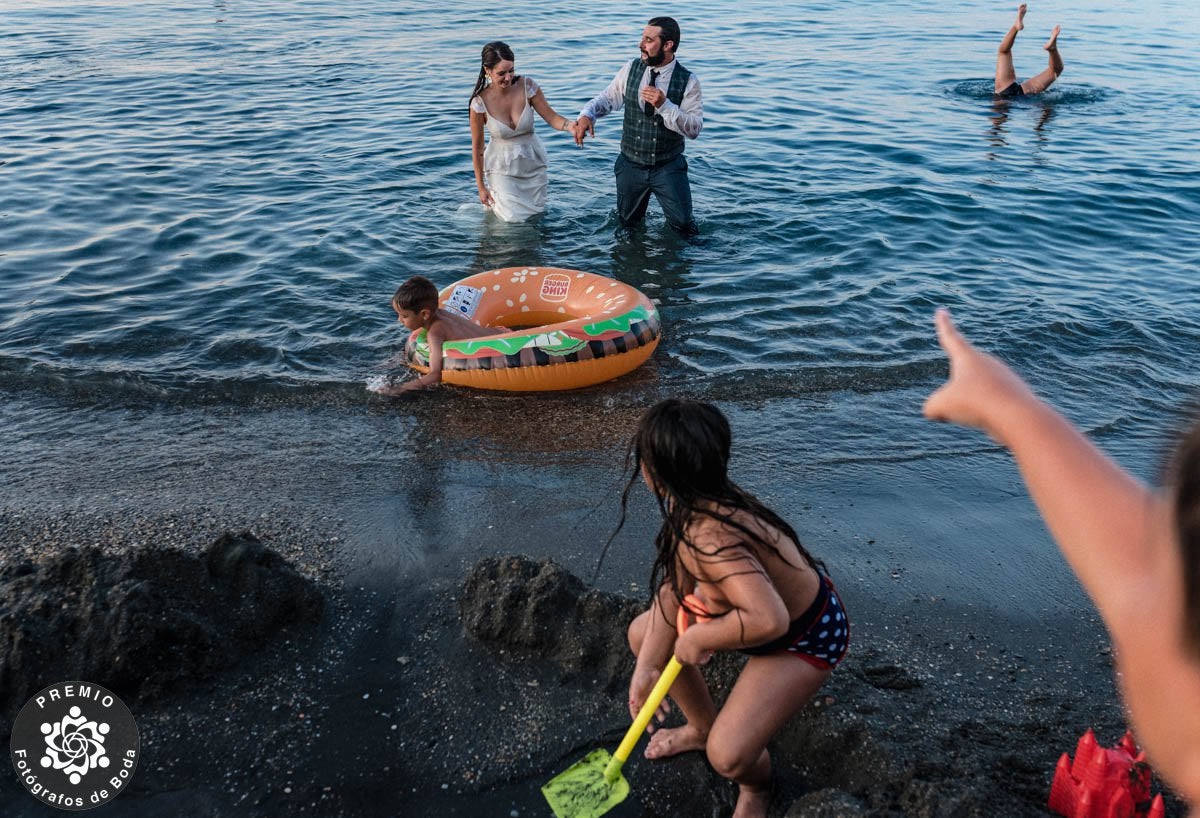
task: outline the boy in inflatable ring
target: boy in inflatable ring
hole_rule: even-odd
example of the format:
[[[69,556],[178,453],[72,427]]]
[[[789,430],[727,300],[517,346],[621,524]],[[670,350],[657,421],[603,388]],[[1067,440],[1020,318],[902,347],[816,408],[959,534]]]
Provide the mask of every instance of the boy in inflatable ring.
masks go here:
[[[439,307],[439,293],[435,285],[428,279],[422,276],[412,276],[396,290],[391,302],[400,322],[410,331],[425,329],[429,346],[429,371],[418,378],[396,385],[383,386],[375,390],[380,394],[392,396],[419,389],[435,386],[442,381],[442,346],[444,342],[494,335],[498,329],[481,326],[460,315]]]

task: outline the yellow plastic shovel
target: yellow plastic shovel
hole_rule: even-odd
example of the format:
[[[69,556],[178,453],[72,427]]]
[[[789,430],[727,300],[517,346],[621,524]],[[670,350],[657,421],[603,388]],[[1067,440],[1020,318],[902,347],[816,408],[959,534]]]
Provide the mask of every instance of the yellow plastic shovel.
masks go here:
[[[541,790],[557,818],[599,818],[624,800],[629,794],[629,784],[620,771],[659,705],[682,669],[681,664],[673,655],[614,754],[610,757],[608,751],[602,748],[593,751],[544,785]],[[679,609],[676,625],[680,634],[686,629],[688,622],[688,607],[694,612],[705,610],[698,599],[689,594]],[[697,620],[704,620],[709,617],[697,614]]]

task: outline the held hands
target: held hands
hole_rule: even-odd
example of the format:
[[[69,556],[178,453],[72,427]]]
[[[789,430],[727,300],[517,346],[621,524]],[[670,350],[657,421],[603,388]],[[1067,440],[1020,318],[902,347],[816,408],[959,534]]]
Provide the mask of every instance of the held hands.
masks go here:
[[[587,116],[581,115],[573,125],[571,131],[578,146],[583,147],[585,136],[590,136],[594,138],[594,122]]]
[[[956,330],[948,310],[938,309],[935,318],[939,343],[950,359],[950,374],[947,383],[930,395],[925,402],[923,412],[926,418],[980,428],[1002,443],[998,436],[999,416],[1008,410],[1037,402],[1037,398],[1023,380],[999,359],[976,349]]]

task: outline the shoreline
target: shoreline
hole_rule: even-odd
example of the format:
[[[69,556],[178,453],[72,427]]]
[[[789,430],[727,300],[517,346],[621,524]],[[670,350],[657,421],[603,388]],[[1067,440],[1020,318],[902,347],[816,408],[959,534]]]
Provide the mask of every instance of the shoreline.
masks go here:
[[[411,425],[404,416],[351,418],[336,432],[298,413],[243,418],[181,460],[124,472],[113,467],[155,446],[157,429],[88,444],[109,458],[47,451],[44,469],[10,482],[0,514],[0,560],[96,541],[112,549],[167,546],[200,549],[225,530],[249,529],[318,582],[326,595],[326,619],[315,628],[266,649],[212,680],[155,701],[131,704],[142,730],[145,760],[121,801],[121,815],[167,815],[186,802],[200,815],[535,815],[546,814],[538,787],[590,749],[616,743],[628,725],[622,690],[607,691],[595,676],[509,645],[477,641],[465,632],[459,609],[465,578],[480,559],[521,554],[536,562],[548,557],[587,583],[619,513],[620,457],[582,452],[548,465],[534,452],[501,461],[451,452],[438,463],[436,492],[415,463],[445,441],[361,456],[353,444],[377,441],[380,428]],[[1014,579],[1005,565],[961,564],[963,519],[1010,550],[1012,560],[1057,558],[1011,486],[1012,475],[993,476],[969,498],[937,503],[939,490],[906,465],[808,474],[802,499],[778,484],[763,498],[785,512],[834,574],[853,625],[850,655],[816,699],[784,732],[773,750],[781,776],[771,816],[990,814],[998,799],[1009,798],[1006,815],[1042,816],[1056,760],[1091,726],[1104,746],[1114,744],[1124,730],[1105,631],[1062,565],[1056,579],[1032,563]],[[669,815],[729,803],[729,790],[696,755],[655,764],[640,760],[641,743],[626,768],[634,795],[611,815]],[[635,497],[626,528],[611,549],[596,585],[601,591],[642,600],[654,519]],[[43,815],[34,799],[11,777],[0,786],[0,807],[6,815]],[[254,440],[257,423],[274,429],[263,444],[228,447],[229,440]],[[174,417],[162,419],[162,434],[178,432]],[[578,484],[598,487],[587,496],[569,490]],[[1001,604],[1023,589],[1024,604]],[[218,426],[199,412],[190,422]],[[1185,814],[1175,799],[1167,814]],[[969,594],[982,577],[990,586]]]

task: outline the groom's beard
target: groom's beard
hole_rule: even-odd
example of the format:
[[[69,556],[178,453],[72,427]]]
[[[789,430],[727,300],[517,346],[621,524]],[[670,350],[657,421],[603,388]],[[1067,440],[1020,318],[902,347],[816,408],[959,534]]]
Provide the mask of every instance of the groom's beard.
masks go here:
[[[662,64],[664,60],[665,54],[661,49],[656,56],[652,57],[644,53],[643,53],[641,58],[643,63],[648,66],[657,66]]]

